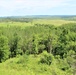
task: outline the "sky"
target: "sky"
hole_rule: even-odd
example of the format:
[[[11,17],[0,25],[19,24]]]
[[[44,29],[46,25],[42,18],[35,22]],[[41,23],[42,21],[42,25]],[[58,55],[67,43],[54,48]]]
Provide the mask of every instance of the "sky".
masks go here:
[[[19,16],[34,15],[76,15],[76,0],[0,0],[0,14],[1,18],[3,16]]]

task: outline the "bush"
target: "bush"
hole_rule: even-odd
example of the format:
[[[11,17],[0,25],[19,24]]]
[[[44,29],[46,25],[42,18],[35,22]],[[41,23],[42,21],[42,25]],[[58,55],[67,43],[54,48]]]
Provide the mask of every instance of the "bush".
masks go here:
[[[50,54],[45,51],[43,51],[42,55],[41,53],[40,63],[44,63],[48,65],[50,65],[52,63],[53,59],[54,58],[52,54]]]
[[[18,64],[26,64],[28,61],[28,57],[25,53],[23,56],[21,56],[17,63]]]

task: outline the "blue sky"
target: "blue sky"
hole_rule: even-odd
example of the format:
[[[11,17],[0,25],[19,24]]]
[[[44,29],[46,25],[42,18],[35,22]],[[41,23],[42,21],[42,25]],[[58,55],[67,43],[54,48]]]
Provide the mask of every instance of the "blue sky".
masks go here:
[[[76,0],[0,0],[0,16],[19,16],[34,15],[76,15]]]

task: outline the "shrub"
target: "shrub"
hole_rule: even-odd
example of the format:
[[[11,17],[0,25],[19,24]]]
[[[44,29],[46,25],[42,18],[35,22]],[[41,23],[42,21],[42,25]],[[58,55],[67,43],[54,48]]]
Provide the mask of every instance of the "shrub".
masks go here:
[[[44,63],[48,65],[50,65],[52,63],[53,59],[54,58],[52,54],[50,54],[45,51],[43,51],[42,55],[41,53],[40,63]]]
[[[28,57],[25,53],[23,56],[21,56],[17,63],[18,64],[24,64],[28,62]]]

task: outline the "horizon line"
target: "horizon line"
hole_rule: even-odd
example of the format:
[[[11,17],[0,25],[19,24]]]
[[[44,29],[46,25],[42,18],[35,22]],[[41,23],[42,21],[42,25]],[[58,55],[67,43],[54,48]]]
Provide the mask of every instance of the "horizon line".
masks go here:
[[[17,15],[5,16],[0,16],[0,18],[3,17],[26,17],[37,16],[76,16],[76,15],[71,14],[73,15],[66,15],[62,14],[64,15],[21,15],[17,16],[19,15],[15,16]]]

